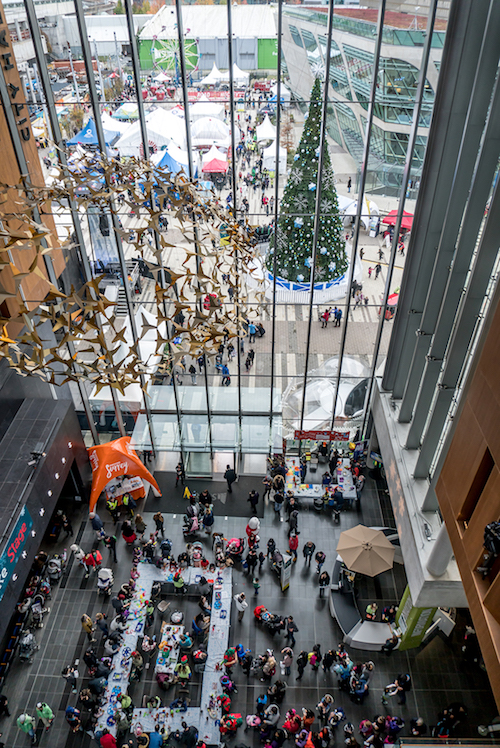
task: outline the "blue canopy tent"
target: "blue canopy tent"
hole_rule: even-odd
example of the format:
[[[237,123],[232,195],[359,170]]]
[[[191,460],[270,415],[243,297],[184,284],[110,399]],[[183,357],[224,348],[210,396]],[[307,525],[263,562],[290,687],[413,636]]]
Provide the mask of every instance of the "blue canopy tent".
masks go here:
[[[89,119],[88,121],[81,131],[72,138],[66,141],[66,145],[71,146],[81,145],[85,146],[97,146],[98,144],[97,132],[95,123],[93,119]],[[121,133],[117,131],[104,130],[104,134],[106,145],[112,145],[121,135]]]
[[[172,144],[169,144],[163,153],[161,160],[157,163],[157,167],[168,171],[173,174],[177,174],[183,170],[186,175],[189,176],[189,169],[187,152],[183,151]],[[194,164],[194,177],[197,177],[197,166]]]

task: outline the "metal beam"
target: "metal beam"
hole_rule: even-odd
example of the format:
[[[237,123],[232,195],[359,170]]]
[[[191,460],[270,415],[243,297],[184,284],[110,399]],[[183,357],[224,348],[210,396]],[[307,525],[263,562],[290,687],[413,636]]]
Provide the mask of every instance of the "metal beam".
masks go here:
[[[300,427],[301,431],[303,427],[305,410],[307,379],[310,351],[310,343],[312,328],[312,311],[314,296],[314,287],[317,253],[317,247],[320,219],[324,154],[327,147],[326,134],[326,128],[330,64],[330,54],[333,26],[333,20],[335,0],[329,0],[329,6],[327,44],[328,53],[326,59],[320,137],[314,216],[312,251],[312,263],[310,277],[309,305],[306,350],[304,367]]]
[[[500,32],[500,3],[495,3],[490,10],[480,56],[475,67],[476,73],[451,190],[448,197],[448,205],[442,225],[441,236],[435,258],[434,266],[421,321],[421,329],[425,332],[426,336],[418,338],[407,380],[399,415],[399,419],[404,422],[410,421],[414,411],[415,416],[408,437],[406,446],[410,449],[418,447],[423,427],[427,414],[415,409],[415,403],[426,361],[427,344],[422,351],[420,344],[430,342],[428,336],[434,334],[438,317],[444,310],[452,318],[456,309],[446,302],[443,298],[455,252],[455,247],[461,224],[464,209],[470,193],[470,184],[476,162],[491,99],[491,94],[498,68],[498,36]],[[469,253],[472,257],[474,245],[469,246]]]
[[[451,5],[439,79],[420,186],[420,194],[416,207],[412,231],[401,288],[398,310],[394,323],[382,385],[384,389],[393,391],[393,397],[402,398],[411,361],[415,333],[419,328],[441,232],[441,228],[455,169],[462,133],[475,76],[475,69],[470,67],[470,60],[478,58],[489,11],[489,2],[478,3],[473,0],[456,0]]]
[[[341,336],[333,402],[331,429],[334,430],[336,408],[341,378],[343,357],[345,352],[351,296],[351,290],[353,281],[361,221],[361,213],[363,204],[368,168],[372,129],[376,96],[378,88],[378,72],[383,35],[386,1],[380,0],[379,11],[377,25],[377,35],[375,46],[370,96],[367,114],[365,137],[356,212],[354,236],[352,238],[352,246],[347,289],[347,297]],[[331,54],[331,37],[327,44],[328,60]],[[367,407],[369,399],[365,400],[365,420]]]

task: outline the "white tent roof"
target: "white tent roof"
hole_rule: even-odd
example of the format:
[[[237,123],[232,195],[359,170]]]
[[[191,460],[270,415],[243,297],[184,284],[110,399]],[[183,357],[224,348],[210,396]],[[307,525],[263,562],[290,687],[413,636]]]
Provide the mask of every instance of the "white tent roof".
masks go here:
[[[222,140],[228,137],[230,131],[228,126],[222,121],[214,117],[203,117],[194,122],[191,128],[191,133],[194,140]]]
[[[217,148],[214,144],[207,153],[203,155],[202,159],[202,163],[204,164],[216,159],[223,161],[227,161],[227,157],[226,154],[219,150]]]
[[[272,125],[268,115],[267,114],[264,120],[261,125],[257,126],[256,130],[257,134],[257,140],[274,140],[276,137],[276,127]]]
[[[199,82],[199,85],[213,85],[223,80],[222,74],[218,69],[214,61],[211,72],[204,78]]]
[[[263,160],[263,167],[269,171],[276,171],[276,143],[272,143],[270,146],[263,150],[262,156]],[[286,172],[287,162],[287,153],[285,148],[279,147],[279,168],[280,174],[284,174]]]
[[[148,140],[155,144],[159,150],[164,145],[174,142],[179,148],[185,148],[185,130],[184,121],[170,112],[159,108],[146,115],[146,120]],[[142,140],[140,126],[140,122],[135,122],[119,140],[115,145],[122,156],[139,156],[141,148]]]
[[[225,108],[223,104],[209,101],[206,97],[202,97],[195,103],[190,106],[190,116],[193,123],[202,118],[207,117],[211,117],[222,120],[224,118]]]
[[[106,130],[118,132],[123,135],[127,131],[130,126],[130,122],[123,122],[117,119],[113,118],[104,111],[101,116],[103,127]]]
[[[164,82],[169,81],[172,79],[163,72],[160,72],[159,74],[154,77],[154,80],[158,82]]]
[[[250,74],[246,72],[241,70],[235,62],[233,65],[233,78],[235,82],[245,83],[244,84],[248,83],[249,77]],[[227,72],[221,73],[222,78],[221,79],[225,81],[229,81],[230,76],[229,71],[225,71]]]

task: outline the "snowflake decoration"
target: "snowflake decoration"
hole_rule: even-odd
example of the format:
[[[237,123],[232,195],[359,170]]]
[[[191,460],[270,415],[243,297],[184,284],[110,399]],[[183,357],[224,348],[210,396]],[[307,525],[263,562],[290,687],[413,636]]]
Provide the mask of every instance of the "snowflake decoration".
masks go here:
[[[292,185],[299,185],[302,179],[302,173],[300,169],[294,169],[291,174],[289,178],[290,181]]]
[[[307,210],[308,205],[308,201],[307,200],[304,196],[298,195],[294,198],[294,205],[295,209],[299,212],[303,212]]]
[[[331,213],[334,209],[333,202],[325,198],[326,199],[322,199],[320,207],[321,208],[321,212],[327,214]]]

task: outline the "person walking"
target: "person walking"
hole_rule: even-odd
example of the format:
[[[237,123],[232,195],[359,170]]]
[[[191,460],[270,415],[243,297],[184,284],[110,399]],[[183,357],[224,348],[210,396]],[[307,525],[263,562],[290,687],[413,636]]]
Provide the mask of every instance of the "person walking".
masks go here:
[[[62,671],[61,675],[70,685],[73,693],[77,693],[76,685],[79,674],[76,665],[67,665]]]
[[[36,708],[36,714],[38,718],[42,721],[47,732],[50,728],[55,718],[55,716],[52,710],[49,705],[45,702],[38,702]]]
[[[291,648],[294,648],[296,643],[294,634],[299,632],[299,630],[292,616],[288,616],[286,620],[285,625],[286,631],[285,638],[288,642]]]
[[[246,557],[245,561],[247,565],[248,573],[254,576],[255,568],[258,562],[258,557],[255,549],[252,547]]]
[[[71,521],[66,515],[67,514],[63,514],[61,518],[62,520],[63,529],[66,533],[66,537],[71,536],[71,538],[74,534],[74,533]]]
[[[324,593],[325,589],[329,586],[330,582],[330,578],[329,573],[325,571],[320,574],[319,581],[319,597],[322,598],[324,597]]]
[[[154,514],[153,519],[155,523],[156,531],[157,534],[161,533],[162,538],[164,538],[165,537],[164,532],[164,518],[161,512],[159,510],[158,512]]]
[[[180,461],[177,465],[176,470],[176,486],[177,488],[178,484],[180,480],[182,486],[184,486],[185,480],[185,473],[183,465]]]
[[[7,716],[11,716],[11,714],[8,707],[8,700],[7,695],[3,694],[1,695],[0,696],[0,717]]]
[[[292,531],[289,538],[289,549],[293,555],[293,562],[295,563],[297,560],[297,551],[299,543],[298,537],[294,530]]]
[[[289,676],[291,672],[291,667],[293,663],[294,654],[291,647],[286,647],[280,652],[283,656],[282,663],[285,675]]]
[[[338,307],[335,314],[335,322],[334,326],[336,327],[340,327],[341,326],[342,312],[342,308]]]
[[[95,622],[95,626],[100,629],[101,633],[102,633],[104,638],[108,638],[109,632],[108,625],[106,619],[107,615],[100,612],[96,614]]]
[[[262,482],[264,486],[263,500],[265,501],[267,496],[269,496],[271,492],[272,485],[272,481],[270,477],[266,475],[263,480]]]
[[[244,614],[248,606],[247,600],[244,592],[234,595],[234,599],[235,603],[238,613],[238,622],[242,622]]]
[[[334,664],[336,660],[336,656],[335,652],[330,648],[325,654],[323,658],[322,665],[324,673],[331,672],[331,668],[333,664]]]
[[[229,493],[232,493],[232,483],[236,482],[237,476],[234,469],[229,466],[231,465],[227,465],[226,467],[226,471],[224,474],[224,478],[227,482],[228,490]]]
[[[321,316],[321,324],[322,328],[327,328],[328,322],[330,317],[331,311],[330,309],[326,309]]]
[[[256,329],[256,325],[252,322],[250,322],[248,326],[249,342],[251,344],[255,342]]]
[[[351,190],[352,182],[351,177],[348,178],[347,187],[348,192],[349,194]]]
[[[96,640],[93,636],[94,631],[94,627],[92,619],[87,614],[83,614],[81,618],[81,623],[82,629],[87,635],[87,637],[90,642],[96,642]]]
[[[36,744],[36,736],[35,732],[36,724],[35,718],[27,713],[22,713],[17,719],[16,724],[19,729],[23,732],[31,737],[32,744]]]
[[[303,676],[304,670],[308,663],[308,653],[305,651],[301,651],[296,661],[298,672],[299,673],[296,680],[301,680]]]
[[[372,268],[373,267],[369,266],[368,271],[368,276],[370,280],[371,278],[372,272]]]
[[[258,596],[259,591],[260,587],[259,577],[254,577],[252,581],[252,584],[254,588],[254,595],[257,596]]]
[[[99,515],[95,512],[89,512],[89,518],[91,522],[92,529],[96,532],[98,538],[100,540],[104,525]]]
[[[308,541],[304,544],[303,549],[304,563],[310,567],[312,557],[314,553],[316,545],[312,541]]]
[[[188,371],[191,376],[191,380],[193,385],[197,385],[197,372],[195,366],[191,364]]]
[[[382,270],[382,265],[381,267],[380,263],[377,263],[376,267],[375,265],[375,280],[377,280]]]
[[[137,514],[135,518],[135,529],[137,533],[141,538],[141,540],[143,536],[147,526],[144,520],[140,514]]]
[[[252,516],[255,515],[258,502],[259,498],[259,493],[252,489],[249,494],[247,501],[251,504],[251,512]]]
[[[315,560],[317,563],[316,573],[319,574],[321,573],[322,567],[325,561],[326,557],[325,553],[321,551],[318,551],[315,556]]]
[[[115,535],[106,535],[104,538],[104,543],[109,550],[112,555],[113,562],[117,564],[116,545],[117,540]]]

